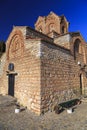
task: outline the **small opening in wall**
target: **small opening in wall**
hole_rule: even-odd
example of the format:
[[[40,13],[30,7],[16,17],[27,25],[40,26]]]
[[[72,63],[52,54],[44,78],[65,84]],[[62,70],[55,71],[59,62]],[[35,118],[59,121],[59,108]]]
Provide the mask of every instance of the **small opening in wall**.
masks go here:
[[[9,63],[8,68],[9,71],[14,71],[14,64],[13,63]]]

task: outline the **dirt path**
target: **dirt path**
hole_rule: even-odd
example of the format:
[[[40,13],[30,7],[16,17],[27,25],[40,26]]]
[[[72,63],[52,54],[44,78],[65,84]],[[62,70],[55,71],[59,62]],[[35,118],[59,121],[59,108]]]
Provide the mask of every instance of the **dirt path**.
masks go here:
[[[15,105],[8,106],[2,107],[0,107],[0,130],[87,130],[87,103],[83,103],[79,105],[75,108],[73,113],[72,114],[68,114],[65,109],[65,111],[64,111],[60,114],[55,114],[55,112],[49,112],[44,115],[40,116],[38,116],[34,114],[27,110],[21,112],[17,114],[15,114],[15,107],[16,109]]]

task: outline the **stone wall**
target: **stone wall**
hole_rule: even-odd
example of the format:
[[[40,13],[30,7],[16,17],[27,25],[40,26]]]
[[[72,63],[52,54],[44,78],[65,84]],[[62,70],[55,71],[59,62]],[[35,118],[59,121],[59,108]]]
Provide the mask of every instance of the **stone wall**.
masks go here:
[[[15,83],[16,83],[15,90],[15,95],[18,99],[20,103],[21,103],[29,108],[29,110],[31,110],[37,113],[40,113],[40,72],[39,74],[40,68],[40,62],[38,57],[37,54],[39,51],[39,44],[36,43],[36,42],[33,44],[29,42],[26,43],[29,44],[30,44],[29,49],[26,49],[24,55],[22,59],[18,59],[15,64],[15,71],[19,74],[16,76]]]
[[[40,54],[40,41],[38,40],[31,41],[31,39],[25,40],[21,42],[21,35],[16,30],[16,35],[14,30],[11,35],[12,35],[12,40],[10,37],[10,41],[8,38],[7,47],[7,51],[5,64],[3,73],[0,78],[0,82],[3,84],[0,83],[0,93],[3,94],[8,94],[8,88],[9,90],[8,83],[8,75],[9,77],[10,72],[5,72],[8,71],[8,67],[9,63],[13,63],[14,65],[14,70],[15,71],[10,73],[13,73],[18,75],[15,75],[14,95],[14,97],[16,97],[20,103],[21,104],[28,107],[28,109],[38,114],[40,114],[40,104],[41,100],[40,89]],[[20,33],[20,30],[19,31]]]
[[[45,40],[49,42],[53,42],[53,38],[51,38],[44,34],[40,32],[38,32],[38,31],[33,29],[29,27],[26,27],[26,38],[29,39],[29,38],[33,39],[40,38]]]
[[[80,95],[80,82],[79,73],[79,69],[78,65],[74,62],[72,55],[70,55],[70,53],[67,49],[63,49],[55,45],[50,44],[43,41],[41,45],[41,50],[42,54],[41,61],[41,110],[45,112],[53,109],[55,105],[61,102],[75,98]]]
[[[2,57],[0,59],[0,77],[3,73],[3,71],[6,59],[6,53],[3,53]]]
[[[65,34],[67,35],[63,35],[54,39],[54,43],[68,49],[70,49],[70,46],[71,38],[70,34]]]
[[[7,64],[6,59],[6,53],[4,53],[1,58],[0,67],[0,94],[4,94],[3,95],[7,94],[8,88],[8,82],[6,72],[7,69],[6,68]]]

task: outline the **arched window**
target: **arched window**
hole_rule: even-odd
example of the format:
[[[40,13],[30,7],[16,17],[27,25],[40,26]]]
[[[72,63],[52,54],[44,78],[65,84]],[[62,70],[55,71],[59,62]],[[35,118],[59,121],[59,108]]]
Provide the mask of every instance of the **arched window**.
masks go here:
[[[8,50],[7,59],[12,59],[16,57],[21,57],[23,53],[24,48],[24,44],[22,35],[19,31],[18,34],[14,34],[12,38],[11,39]]]
[[[76,60],[78,54],[81,53],[81,44],[80,46],[81,41],[78,39],[76,39],[74,43],[74,59]]]
[[[42,26],[40,26],[38,30],[40,31],[38,32],[42,32]]]
[[[65,31],[64,30],[66,29],[64,28],[66,27],[62,26],[61,32],[63,35]]]
[[[40,27],[39,31],[42,32],[42,29]]]
[[[51,32],[55,30],[54,27],[54,23],[51,23],[49,26],[49,32]]]

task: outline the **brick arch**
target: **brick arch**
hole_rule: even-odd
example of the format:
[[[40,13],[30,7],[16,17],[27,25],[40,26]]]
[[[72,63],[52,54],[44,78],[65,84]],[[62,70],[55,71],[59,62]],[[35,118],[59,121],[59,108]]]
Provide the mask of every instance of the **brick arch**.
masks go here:
[[[64,22],[60,24],[60,33],[63,34],[68,32],[67,29],[67,25],[65,21]]]
[[[76,40],[75,38],[73,44],[74,42],[73,47],[74,60],[86,63],[86,53],[84,41],[80,38],[76,38]]]
[[[76,39],[74,42],[73,48],[74,56],[75,61],[76,59],[78,54],[81,53],[81,43],[80,39]]]
[[[21,57],[23,55],[24,49],[24,40],[22,32],[20,30],[16,30],[17,31],[13,32],[13,35],[12,35],[8,45],[7,55],[7,59],[12,59],[16,57]]]
[[[49,32],[55,31],[55,24],[54,23],[50,23],[48,27]]]
[[[67,23],[64,18],[61,18],[60,27],[60,33],[63,34],[68,32],[67,27]]]

